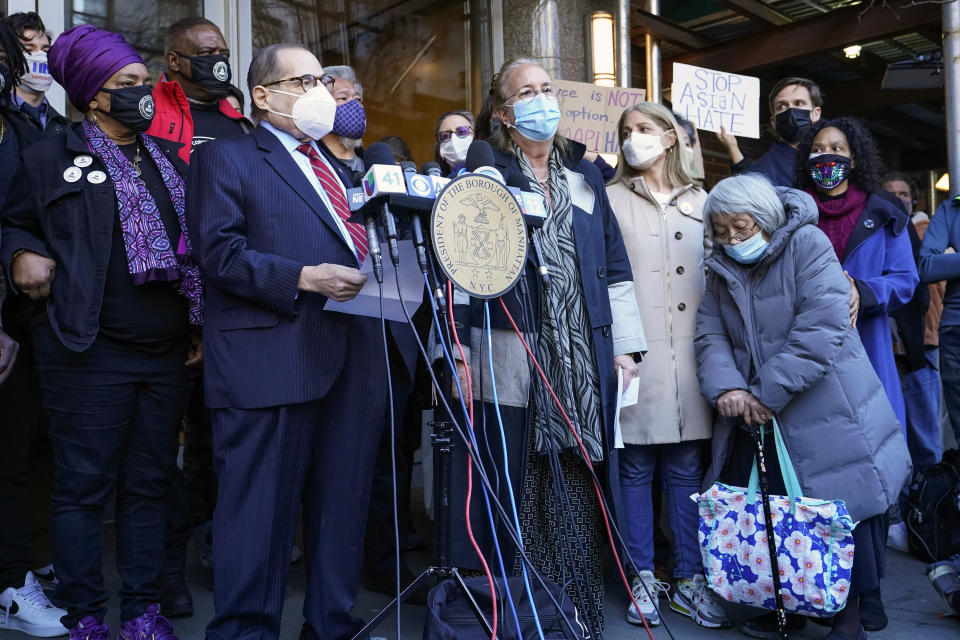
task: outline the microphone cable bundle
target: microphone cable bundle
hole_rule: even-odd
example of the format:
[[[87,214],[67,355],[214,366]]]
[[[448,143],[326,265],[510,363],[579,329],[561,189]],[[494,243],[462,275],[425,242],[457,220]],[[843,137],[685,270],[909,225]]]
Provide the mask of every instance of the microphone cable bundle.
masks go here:
[[[543,640],[545,635],[533,596],[532,576],[550,600],[564,624],[576,636],[586,631],[578,619],[570,620],[526,551],[509,467],[506,436],[497,395],[489,298],[483,300],[483,325],[480,335],[480,360],[486,343],[486,367],[489,375],[499,443],[503,456],[503,475],[510,498],[509,511],[502,504],[483,461],[475,431],[471,367],[460,342],[454,317],[454,284],[449,277],[443,285],[435,266],[434,248],[426,240],[419,214],[444,186],[437,163],[426,163],[420,175],[412,163],[397,168],[387,146],[376,142],[366,149],[361,208],[379,294],[379,307],[389,402],[396,584],[397,598],[353,637],[362,638],[397,604],[396,638],[401,638],[399,602],[431,574],[455,578],[473,605],[491,640],[497,640],[499,623],[497,582],[475,537],[470,514],[474,470],[480,482],[498,568],[516,635],[524,638],[497,536],[497,519],[504,524],[503,531],[516,548],[524,592],[528,596],[538,637]],[[401,592],[400,557],[393,391],[387,347],[387,328],[384,310],[383,271],[377,224],[385,231],[399,295],[401,289],[397,225],[389,204],[395,201],[409,212],[411,234],[431,313],[433,333],[458,396],[462,423],[447,399],[447,392],[431,365],[432,360],[416,330],[402,294],[397,297],[415,339],[440,405],[467,453],[467,495],[465,509],[467,535],[487,579],[491,597],[492,615],[489,624],[454,566],[432,567]],[[607,538],[622,581],[650,639],[653,635],[633,594],[616,547],[627,548],[615,523],[587,450],[529,345],[535,341],[535,311],[523,268],[513,289],[531,338],[526,340],[504,301],[502,294],[495,296],[527,356],[533,385],[534,374],[542,381],[532,399],[536,420],[549,419],[551,405],[555,405],[573,436],[594,488]],[[549,270],[540,253],[538,228],[546,217],[545,202],[538,205],[526,176],[514,173],[506,184],[495,166],[491,147],[485,141],[475,140],[468,150],[465,173],[484,175],[510,188],[524,213],[524,222],[529,231],[541,287],[547,290],[551,286]],[[554,496],[569,519],[573,515],[560,467],[559,450],[552,446],[547,453],[554,481]],[[587,603],[582,576],[573,575],[572,583],[581,603]],[[482,421],[485,426],[484,367],[481,363],[479,380]],[[466,389],[462,388],[453,352],[455,345],[464,367]],[[573,557],[575,550],[570,547],[571,535],[564,522],[565,555]],[[657,597],[641,582],[654,607],[659,611]],[[488,437],[484,440],[489,459],[497,463]],[[625,557],[636,576],[640,574],[628,552]],[[675,638],[662,615],[660,619],[669,638]],[[435,441],[434,455],[450,455],[438,451]],[[352,197],[351,208],[360,198]],[[493,471],[499,487],[495,463]],[[430,195],[428,185],[435,186]]]

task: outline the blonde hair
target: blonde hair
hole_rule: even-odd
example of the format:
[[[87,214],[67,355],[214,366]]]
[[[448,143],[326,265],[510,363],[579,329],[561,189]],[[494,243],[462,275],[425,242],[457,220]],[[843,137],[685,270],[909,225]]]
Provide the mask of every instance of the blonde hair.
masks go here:
[[[517,57],[505,61],[498,72],[493,77],[491,82],[492,98],[497,110],[502,107],[510,96],[507,92],[508,80],[516,70],[525,66],[532,65],[543,68],[541,64],[532,58]],[[504,152],[512,152],[513,145],[508,126],[501,120],[501,124],[498,128],[496,139],[497,146]],[[569,148],[568,141],[559,132],[554,135],[554,147],[558,149],[562,155],[567,155]]]
[[[640,171],[629,166],[624,157],[622,146],[626,138],[624,127],[627,116],[633,112],[642,113],[651,119],[666,132],[673,131],[676,138],[675,144],[666,152],[665,170],[666,178],[671,187],[675,188],[696,183],[696,178],[693,174],[693,158],[691,152],[683,143],[683,134],[671,111],[661,104],[652,102],[640,102],[625,109],[618,121],[617,130],[620,149],[618,153],[619,159],[616,173],[610,184],[622,182],[639,175]]]

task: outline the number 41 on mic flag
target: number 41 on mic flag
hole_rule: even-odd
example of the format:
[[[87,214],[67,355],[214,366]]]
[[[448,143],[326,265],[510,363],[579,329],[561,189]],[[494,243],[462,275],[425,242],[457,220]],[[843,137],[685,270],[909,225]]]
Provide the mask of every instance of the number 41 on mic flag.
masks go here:
[[[729,133],[744,137],[759,138],[759,105],[760,91],[758,78],[730,73],[678,63],[674,63],[671,98],[674,111],[694,123],[698,129],[719,132],[722,125]]]

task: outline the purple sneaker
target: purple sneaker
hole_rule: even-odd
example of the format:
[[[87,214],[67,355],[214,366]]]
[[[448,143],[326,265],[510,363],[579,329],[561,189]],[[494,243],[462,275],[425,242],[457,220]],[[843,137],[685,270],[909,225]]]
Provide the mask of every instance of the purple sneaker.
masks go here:
[[[97,619],[91,616],[87,616],[80,621],[76,626],[69,630],[69,640],[110,640],[109,629],[107,625],[98,621]]]
[[[141,616],[122,623],[119,640],[179,640],[173,631],[173,627],[169,620],[160,614],[160,606],[152,603]]]

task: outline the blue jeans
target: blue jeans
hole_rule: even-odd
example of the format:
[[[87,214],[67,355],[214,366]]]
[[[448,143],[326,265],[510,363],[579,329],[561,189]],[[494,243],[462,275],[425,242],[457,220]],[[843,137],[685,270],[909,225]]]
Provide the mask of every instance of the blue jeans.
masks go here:
[[[169,484],[169,470],[176,457],[176,434],[187,402],[186,347],[163,354],[151,354],[99,337],[85,352],[74,352],[63,346],[46,323],[34,331],[37,367],[54,455],[54,481],[50,527],[53,559],[60,582],[55,600],[69,612],[61,621],[70,630],[86,615],[103,621],[109,594],[104,585],[102,570],[103,524],[104,507],[113,494],[116,501],[117,570],[120,576],[121,622],[137,617],[161,598],[157,580],[164,562],[165,500]]]
[[[940,327],[940,346],[939,351],[940,367],[943,386],[943,395],[955,439],[960,443],[960,326],[949,325]]]
[[[626,526],[625,541],[637,570],[654,570],[654,528],[658,525],[654,520],[652,496],[654,475],[658,462],[666,500],[663,504],[667,510],[672,533],[675,558],[674,577],[688,578],[703,572],[701,557],[697,536],[699,521],[697,506],[690,498],[692,494],[699,493],[703,475],[701,456],[704,441],[687,442],[656,445],[627,445],[620,453],[620,481]]]
[[[942,442],[939,423],[940,399],[940,378],[937,366],[937,348],[929,348],[926,353],[928,366],[918,370],[904,374],[902,384],[907,420],[906,431],[908,447],[915,470],[935,464],[940,461],[942,454]]]

